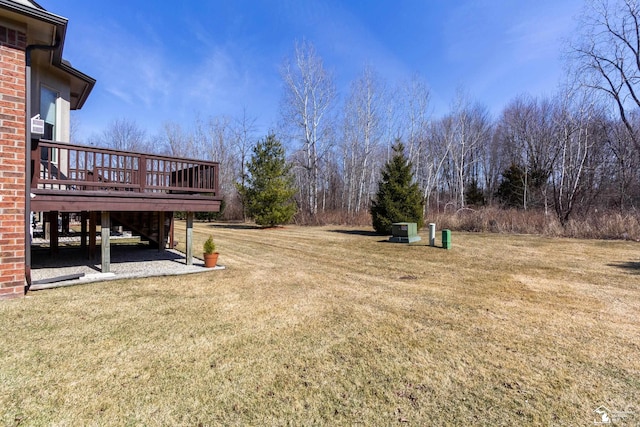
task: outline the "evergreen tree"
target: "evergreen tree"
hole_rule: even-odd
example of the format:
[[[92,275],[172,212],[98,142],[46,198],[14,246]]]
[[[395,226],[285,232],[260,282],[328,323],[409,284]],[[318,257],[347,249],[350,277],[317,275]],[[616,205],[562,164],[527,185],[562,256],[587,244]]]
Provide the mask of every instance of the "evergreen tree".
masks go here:
[[[521,207],[523,206],[525,174],[523,168],[516,164],[512,164],[506,170],[502,172],[502,179],[496,193],[496,197],[506,206],[511,207]]]
[[[467,185],[465,191],[465,204],[473,206],[483,206],[485,203],[484,195],[482,190],[478,184],[477,179],[472,179]]]
[[[274,134],[269,134],[266,138],[258,142],[253,148],[253,153],[247,165],[248,176],[246,178],[244,187],[238,183],[238,190],[246,202],[247,214],[255,220],[256,224],[266,226],[272,226],[286,223],[291,220],[296,211],[296,207],[293,197],[295,191],[293,177],[290,172],[290,165],[286,163],[284,147]]]
[[[516,164],[511,164],[506,170],[502,172],[502,178],[499,186],[496,192],[496,196],[505,206],[525,209],[529,206],[535,206],[541,203],[539,194],[542,190],[550,173],[540,169],[533,169],[528,171],[523,167]]]
[[[423,227],[423,201],[418,184],[414,181],[413,166],[406,157],[404,153],[404,146],[399,140],[392,146],[394,153],[391,160],[387,162],[382,171],[382,177],[378,185],[376,200],[372,201],[371,211],[373,226],[376,232],[382,234],[391,234],[392,223],[401,222],[416,222],[418,230]]]

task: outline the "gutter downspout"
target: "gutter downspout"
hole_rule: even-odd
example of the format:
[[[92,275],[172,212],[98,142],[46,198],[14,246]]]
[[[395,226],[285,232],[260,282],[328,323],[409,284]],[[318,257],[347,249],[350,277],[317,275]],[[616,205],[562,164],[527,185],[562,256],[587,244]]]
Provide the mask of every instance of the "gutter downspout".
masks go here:
[[[25,159],[26,163],[25,172],[25,247],[25,280],[26,278],[25,295],[32,284],[31,275],[31,212],[31,159],[32,146],[31,137],[31,51],[36,50],[52,51],[60,47],[60,39],[57,38],[53,45],[28,45],[25,50],[25,65],[26,95],[26,115],[25,119],[26,123],[26,148]]]

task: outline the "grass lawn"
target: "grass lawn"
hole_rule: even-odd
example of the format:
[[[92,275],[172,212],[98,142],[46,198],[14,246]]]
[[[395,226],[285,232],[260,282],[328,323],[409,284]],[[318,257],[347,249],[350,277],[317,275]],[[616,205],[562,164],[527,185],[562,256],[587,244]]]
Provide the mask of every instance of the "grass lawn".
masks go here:
[[[240,225],[195,224],[196,254],[209,233],[213,235],[225,270],[195,275],[118,281],[29,293],[25,299],[0,303],[0,424],[5,425],[352,425],[591,425],[600,418],[593,410],[602,405],[618,413],[617,425],[640,425],[640,244],[635,242],[555,239],[532,236],[452,233],[452,251],[428,247],[426,231],[420,245],[391,244],[365,230],[340,227],[290,227],[262,230]],[[183,242],[184,224],[177,224],[177,235]]]

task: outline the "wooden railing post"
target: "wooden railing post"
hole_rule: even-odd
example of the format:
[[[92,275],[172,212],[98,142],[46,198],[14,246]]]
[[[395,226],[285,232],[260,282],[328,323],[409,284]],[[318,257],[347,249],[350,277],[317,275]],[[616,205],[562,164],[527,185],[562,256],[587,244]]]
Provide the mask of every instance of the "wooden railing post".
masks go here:
[[[214,178],[213,176],[214,183],[214,187],[215,195],[218,196],[220,195],[219,182],[219,166],[217,163],[214,167]]]
[[[146,155],[141,155],[139,158],[139,191],[141,192],[145,192],[147,173],[147,159]]]
[[[32,150],[31,159],[32,166],[31,171],[31,188],[36,188],[40,177],[40,149],[35,149],[37,150]]]

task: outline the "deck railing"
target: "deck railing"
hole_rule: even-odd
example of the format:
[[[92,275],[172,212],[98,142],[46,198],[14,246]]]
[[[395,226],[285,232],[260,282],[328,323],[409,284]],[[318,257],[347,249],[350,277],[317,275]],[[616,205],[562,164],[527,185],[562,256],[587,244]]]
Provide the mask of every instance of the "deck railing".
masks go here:
[[[176,158],[167,156],[122,151],[41,140],[32,154],[33,177],[31,187],[35,189],[42,189],[68,191],[123,191],[147,193],[171,193],[219,195],[219,164],[215,162]]]

